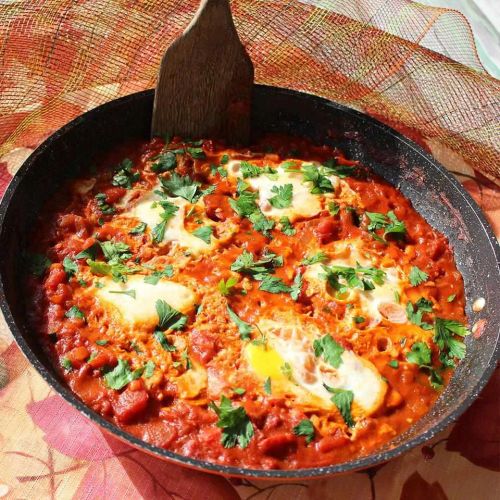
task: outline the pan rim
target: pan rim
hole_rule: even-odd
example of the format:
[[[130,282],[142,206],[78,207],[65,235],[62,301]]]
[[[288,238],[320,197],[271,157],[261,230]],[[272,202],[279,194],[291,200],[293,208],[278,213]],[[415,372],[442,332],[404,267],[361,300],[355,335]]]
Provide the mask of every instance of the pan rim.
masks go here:
[[[53,374],[46,368],[29,346],[16,324],[8,303],[4,287],[3,276],[0,276],[0,306],[7,324],[23,354],[47,383],[73,407],[107,432],[135,447],[174,464],[220,475],[272,480],[311,479],[342,473],[352,472],[386,462],[427,441],[443,430],[470,407],[486,384],[494,371],[500,352],[500,343],[498,339],[489,359],[488,365],[468,395],[459,406],[446,417],[424,432],[404,443],[387,450],[377,452],[346,462],[326,466],[286,470],[276,469],[267,470],[225,465],[189,457],[150,444],[128,433],[90,409]],[[481,209],[453,175],[428,153],[415,143],[390,127],[367,115],[349,107],[309,93],[282,88],[262,85],[256,85],[256,89],[302,97],[306,96],[315,104],[322,106],[333,106],[343,112],[368,121],[384,133],[388,133],[420,155],[444,176],[453,187],[463,198],[479,221],[487,237],[497,262],[500,262],[500,246]],[[144,98],[155,92],[151,89],[132,94],[110,101],[79,116],[53,133],[34,151],[17,172],[8,186],[0,203],[0,235],[3,231],[4,221],[11,202],[21,181],[40,155],[62,136],[88,118],[106,112],[115,106],[126,105],[127,101]]]

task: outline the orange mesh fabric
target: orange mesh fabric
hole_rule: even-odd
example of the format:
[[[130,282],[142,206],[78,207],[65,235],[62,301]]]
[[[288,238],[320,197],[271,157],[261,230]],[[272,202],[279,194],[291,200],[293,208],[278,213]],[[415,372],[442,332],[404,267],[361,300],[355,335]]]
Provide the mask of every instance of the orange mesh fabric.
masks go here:
[[[358,108],[398,129],[424,145],[435,141],[460,155],[469,165],[496,181],[500,176],[499,125],[500,83],[484,72],[475,51],[469,26],[463,17],[447,10],[426,7],[403,0],[314,1],[327,9],[296,1],[234,0],[232,6],[238,30],[255,64],[257,82],[311,92]],[[188,23],[199,1],[191,0],[6,0],[0,2],[0,157],[16,147],[33,147],[53,131],[82,112],[119,96],[154,86],[159,62],[164,50]],[[417,44],[438,50],[470,66],[463,65]]]

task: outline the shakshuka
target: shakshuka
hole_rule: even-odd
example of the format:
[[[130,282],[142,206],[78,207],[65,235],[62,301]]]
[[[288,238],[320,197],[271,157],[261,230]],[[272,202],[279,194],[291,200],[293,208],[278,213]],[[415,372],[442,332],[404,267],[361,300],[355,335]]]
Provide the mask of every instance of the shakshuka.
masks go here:
[[[248,149],[230,149],[211,140],[188,142],[178,138],[131,142],[108,154],[59,189],[42,211],[32,233],[26,254],[27,282],[27,315],[33,328],[64,380],[85,404],[126,431],[150,443],[190,457],[228,465],[268,469],[295,469],[338,463],[366,455],[404,431],[426,413],[446,385],[457,362],[465,355],[464,337],[469,333],[465,325],[463,281],[446,238],[431,227],[398,190],[334,147],[315,145],[304,139],[270,134]]]

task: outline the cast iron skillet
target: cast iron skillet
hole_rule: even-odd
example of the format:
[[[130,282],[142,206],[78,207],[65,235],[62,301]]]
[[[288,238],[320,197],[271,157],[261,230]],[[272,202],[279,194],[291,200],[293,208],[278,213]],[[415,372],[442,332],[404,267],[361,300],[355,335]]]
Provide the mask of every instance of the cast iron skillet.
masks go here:
[[[451,174],[418,146],[386,126],[354,110],[311,95],[272,87],[256,86],[254,92],[253,129],[256,133],[276,131],[309,137],[319,143],[335,143],[351,158],[359,160],[399,188],[431,225],[446,235],[453,247],[456,261],[465,281],[468,317],[471,324],[481,318],[486,318],[486,326],[480,338],[467,337],[467,356],[459,365],[451,382],[429,413],[403,434],[378,451],[362,458],[330,466],[287,471],[281,470],[259,470],[220,465],[183,456],[151,445],[121,430],[84,405],[61,381],[25,323],[21,262],[26,235],[43,202],[54,193],[62,179],[78,175],[80,167],[88,165],[97,154],[131,138],[149,136],[154,91],[145,91],[110,102],[80,116],[50,137],[29,157],[10,184],[0,206],[0,302],[7,322],[24,354],[45,380],[75,408],[106,430],[136,447],[176,463],[215,473],[261,478],[311,478],[364,468],[384,462],[424,442],[446,427],[469,407],[486,383],[495,367],[499,348],[500,307],[498,303],[500,247],[479,208]],[[478,296],[486,298],[486,308],[480,313],[473,313],[471,305]]]

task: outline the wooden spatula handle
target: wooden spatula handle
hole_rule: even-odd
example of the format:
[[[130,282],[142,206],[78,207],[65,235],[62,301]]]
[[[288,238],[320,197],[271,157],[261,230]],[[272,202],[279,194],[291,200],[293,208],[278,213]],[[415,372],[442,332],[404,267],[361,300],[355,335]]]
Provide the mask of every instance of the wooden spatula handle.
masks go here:
[[[214,138],[223,139],[230,143],[245,143],[249,136],[249,121],[251,90],[253,79],[253,66],[249,57],[239,39],[232,17],[228,0],[202,0],[200,5],[193,19],[182,35],[170,47],[165,54],[161,65],[155,99],[152,127],[152,135],[178,135],[188,139],[205,138]]]

